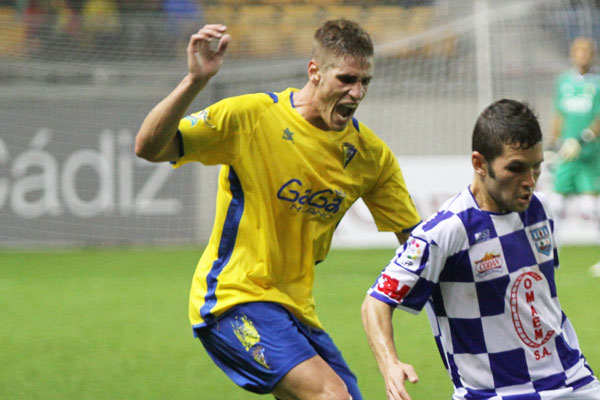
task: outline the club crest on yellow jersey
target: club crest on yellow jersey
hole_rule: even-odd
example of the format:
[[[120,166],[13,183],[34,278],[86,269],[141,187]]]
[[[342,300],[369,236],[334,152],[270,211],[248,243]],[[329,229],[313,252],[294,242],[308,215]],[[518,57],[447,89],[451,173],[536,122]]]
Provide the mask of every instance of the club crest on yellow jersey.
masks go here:
[[[343,167],[346,168],[346,167],[354,157],[357,152],[357,150],[355,146],[350,143],[346,142],[344,142],[342,146],[343,156]]]

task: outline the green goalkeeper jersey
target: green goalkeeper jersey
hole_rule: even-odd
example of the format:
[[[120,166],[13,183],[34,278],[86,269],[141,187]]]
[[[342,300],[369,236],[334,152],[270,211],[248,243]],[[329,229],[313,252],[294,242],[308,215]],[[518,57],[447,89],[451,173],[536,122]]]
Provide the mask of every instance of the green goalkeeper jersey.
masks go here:
[[[563,118],[563,123],[560,135],[560,139],[576,138],[580,138],[583,130],[588,128],[592,122],[600,114],[600,76],[589,73],[582,75],[576,70],[572,69],[559,76],[556,83],[555,103],[554,105],[555,109]],[[581,159],[600,157],[597,140],[592,143],[586,144],[582,147]]]

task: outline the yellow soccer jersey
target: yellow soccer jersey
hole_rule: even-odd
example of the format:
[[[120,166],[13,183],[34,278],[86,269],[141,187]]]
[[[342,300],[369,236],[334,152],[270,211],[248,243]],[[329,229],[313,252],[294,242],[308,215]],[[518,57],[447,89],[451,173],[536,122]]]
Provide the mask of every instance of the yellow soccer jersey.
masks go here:
[[[226,99],[181,120],[179,127],[182,141],[182,155],[174,167],[196,160],[205,164],[223,164],[219,177],[216,214],[211,238],[198,264],[193,280],[190,297],[190,321],[195,328],[212,323],[221,314],[236,304],[258,301],[279,302],[302,321],[312,326],[322,327],[316,315],[312,292],[315,264],[323,260],[328,253],[335,228],[346,211],[361,196],[371,212],[380,231],[407,231],[421,221],[407,190],[402,174],[394,154],[372,131],[355,120],[342,131],[323,131],[308,123],[294,107],[293,94],[297,89],[288,89],[279,93],[250,94]]]

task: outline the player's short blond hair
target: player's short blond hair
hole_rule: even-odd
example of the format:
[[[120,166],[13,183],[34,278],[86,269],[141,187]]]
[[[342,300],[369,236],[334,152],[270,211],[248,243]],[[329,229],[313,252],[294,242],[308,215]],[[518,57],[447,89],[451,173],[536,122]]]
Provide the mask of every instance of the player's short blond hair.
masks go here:
[[[374,47],[370,35],[356,22],[345,19],[337,19],[327,21],[316,30],[313,39],[312,54],[312,58],[318,62],[325,68],[331,64],[335,59],[347,57],[361,58],[366,60],[372,58],[374,54]]]

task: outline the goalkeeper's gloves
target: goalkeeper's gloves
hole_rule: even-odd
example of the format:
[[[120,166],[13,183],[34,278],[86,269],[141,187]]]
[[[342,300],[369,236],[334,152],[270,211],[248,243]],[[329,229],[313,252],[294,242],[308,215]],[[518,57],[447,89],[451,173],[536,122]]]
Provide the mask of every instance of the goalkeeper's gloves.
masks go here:
[[[564,140],[558,152],[559,156],[565,161],[572,161],[578,158],[580,154],[581,150],[581,145],[578,139],[573,138],[569,138]]]
[[[590,129],[584,129],[581,134],[579,138],[571,138],[564,140],[558,151],[559,156],[565,161],[572,161],[578,158],[581,152],[582,144],[590,142],[596,138],[595,133]]]

